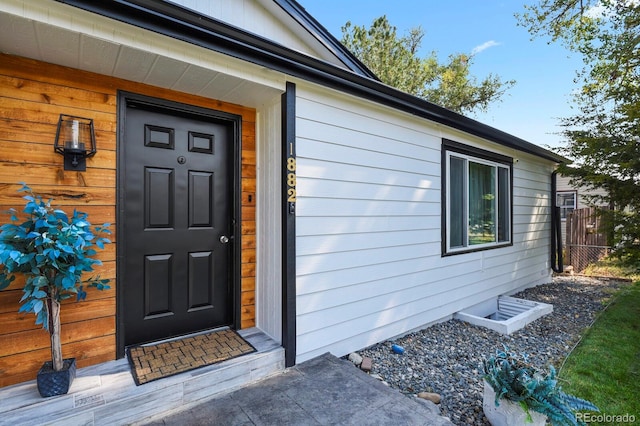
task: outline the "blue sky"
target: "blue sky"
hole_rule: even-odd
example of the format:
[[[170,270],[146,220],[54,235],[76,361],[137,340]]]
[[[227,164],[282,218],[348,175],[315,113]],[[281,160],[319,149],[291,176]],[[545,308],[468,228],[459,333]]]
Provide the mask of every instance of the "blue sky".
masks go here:
[[[577,70],[581,68],[581,58],[571,54],[558,43],[548,44],[546,37],[532,40],[525,28],[518,26],[514,13],[523,11],[524,1],[511,0],[297,0],[301,5],[338,39],[342,36],[341,27],[349,20],[355,25],[364,25],[368,28],[375,18],[386,15],[390,23],[397,27],[399,35],[405,34],[410,28],[421,26],[425,32],[422,45],[421,57],[435,50],[441,62],[445,61],[448,55],[456,53],[470,53],[477,49],[471,71],[479,80],[491,73],[497,74],[504,80],[516,80],[516,85],[509,90],[501,102],[493,104],[487,113],[478,114],[472,117],[482,122],[541,146],[557,147],[562,139],[556,133],[560,131],[558,118],[573,115],[570,93],[577,88],[573,81]]]

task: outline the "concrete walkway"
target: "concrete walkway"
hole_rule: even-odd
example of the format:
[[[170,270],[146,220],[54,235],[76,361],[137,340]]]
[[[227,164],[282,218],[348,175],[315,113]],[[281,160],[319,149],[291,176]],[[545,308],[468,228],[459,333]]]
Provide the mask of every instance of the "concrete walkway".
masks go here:
[[[326,354],[288,369],[284,372],[205,402],[189,410],[171,412],[161,418],[141,423],[149,425],[386,425],[392,426],[409,425],[453,425],[449,420],[439,415],[439,408],[433,403],[404,395],[358,369],[348,362]]]

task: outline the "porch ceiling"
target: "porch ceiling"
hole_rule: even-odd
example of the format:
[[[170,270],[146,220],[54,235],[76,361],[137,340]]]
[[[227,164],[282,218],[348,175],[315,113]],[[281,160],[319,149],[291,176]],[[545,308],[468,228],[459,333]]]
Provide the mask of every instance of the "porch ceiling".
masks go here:
[[[0,10],[0,26],[2,33],[0,40],[0,51],[6,53],[115,77],[223,101],[256,108],[278,96],[284,90],[284,79],[267,70],[250,64],[230,66],[221,62],[227,58],[219,58],[220,54],[155,34],[143,33],[133,26],[123,33],[125,24],[97,16],[83,18],[93,20],[93,35],[88,31],[77,31],[60,26],[59,21],[53,24]],[[216,68],[225,67],[256,78],[240,78],[220,71]],[[183,44],[175,56],[154,52],[163,50],[176,51],[176,44]],[[104,39],[104,31],[111,32],[113,40]],[[132,43],[119,42],[118,39],[131,39]],[[146,44],[150,46],[148,50],[138,47]],[[197,61],[191,61],[190,57],[196,56]],[[191,54],[185,53],[192,48]]]

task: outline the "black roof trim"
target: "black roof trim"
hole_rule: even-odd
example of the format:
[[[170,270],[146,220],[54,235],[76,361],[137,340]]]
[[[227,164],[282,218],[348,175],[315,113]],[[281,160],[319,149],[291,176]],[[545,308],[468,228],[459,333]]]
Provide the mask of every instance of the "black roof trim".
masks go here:
[[[362,76],[329,63],[303,54],[254,34],[169,2],[154,0],[55,0],[88,11],[237,58],[382,104],[471,134],[554,162],[568,162],[564,157],[517,137],[398,90],[373,79]]]
[[[299,23],[322,44],[354,72],[367,77],[380,81],[378,77],[339,41],[321,24],[311,15],[308,13],[304,7],[294,0],[272,0],[277,4]]]

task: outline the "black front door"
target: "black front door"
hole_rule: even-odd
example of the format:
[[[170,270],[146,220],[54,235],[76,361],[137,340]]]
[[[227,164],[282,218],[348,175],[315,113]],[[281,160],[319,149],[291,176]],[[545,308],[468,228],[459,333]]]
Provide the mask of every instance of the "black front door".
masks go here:
[[[187,110],[164,109],[130,102],[126,107],[124,127],[120,142],[121,156],[121,198],[124,207],[120,213],[124,252],[124,277],[119,277],[122,298],[120,311],[124,319],[124,345],[147,342],[229,324],[233,322],[233,270],[231,266],[233,238],[233,162],[235,133],[232,121],[206,116]]]

